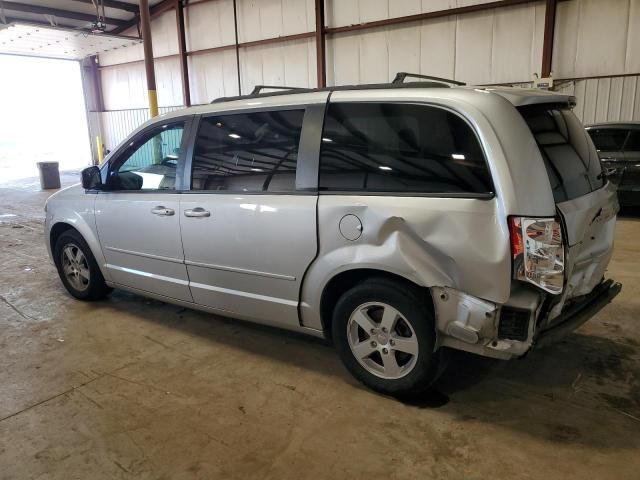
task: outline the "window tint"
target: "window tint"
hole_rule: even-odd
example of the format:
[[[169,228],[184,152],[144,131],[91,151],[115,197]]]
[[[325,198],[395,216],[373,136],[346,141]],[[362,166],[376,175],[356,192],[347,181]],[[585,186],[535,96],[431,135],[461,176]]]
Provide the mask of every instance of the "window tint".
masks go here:
[[[519,109],[534,136],[543,157],[556,203],[573,199],[586,194],[603,186],[600,163],[593,143],[588,141],[588,137],[586,131],[580,122],[570,109],[552,105],[523,106]]]
[[[298,148],[302,126],[304,110],[258,112],[208,117],[202,119],[195,144],[192,175],[192,190],[200,190],[251,192],[267,191],[282,192],[294,191]]]
[[[107,186],[111,190],[175,189],[176,170],[184,128],[184,122],[166,124],[155,128],[140,138],[134,140],[122,154],[118,156],[110,170]]]
[[[630,134],[624,149],[627,151],[637,152],[640,151],[640,130],[632,130]]]
[[[588,132],[595,145],[597,150],[602,151],[617,151],[621,150],[627,135],[627,130],[619,129],[611,129],[595,128],[588,131]]]
[[[443,109],[421,105],[373,103],[334,103],[329,106],[323,130],[320,166],[320,188],[324,190],[430,193],[486,193],[492,191],[491,177],[477,139],[471,127],[457,115]]]

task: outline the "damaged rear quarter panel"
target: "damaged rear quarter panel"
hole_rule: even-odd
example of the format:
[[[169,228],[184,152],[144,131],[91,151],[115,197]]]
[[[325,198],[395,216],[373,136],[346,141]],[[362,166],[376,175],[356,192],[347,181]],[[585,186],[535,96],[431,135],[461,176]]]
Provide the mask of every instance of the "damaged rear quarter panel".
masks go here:
[[[399,275],[423,287],[446,286],[497,303],[503,303],[508,299],[511,270],[509,237],[504,221],[499,219],[497,198],[484,199],[470,198],[439,198],[419,196],[320,195],[318,203],[318,223],[324,227],[319,230],[319,251],[316,260],[310,267],[303,286],[302,303],[303,325],[321,330],[320,308],[321,296],[325,286],[335,275],[348,270],[363,268],[379,270]],[[340,222],[345,215],[356,215],[362,224],[362,234],[355,240],[349,240],[342,235],[339,228]]]

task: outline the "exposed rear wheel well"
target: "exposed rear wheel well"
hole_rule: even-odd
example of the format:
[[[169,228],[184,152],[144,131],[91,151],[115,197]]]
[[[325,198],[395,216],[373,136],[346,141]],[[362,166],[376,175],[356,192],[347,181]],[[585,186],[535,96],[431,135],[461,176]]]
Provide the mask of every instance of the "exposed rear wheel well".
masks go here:
[[[370,279],[377,278],[382,278],[390,280],[414,291],[419,297],[425,301],[428,307],[433,311],[433,305],[429,289],[421,286],[399,275],[380,270],[372,269],[355,269],[342,272],[331,279],[322,293],[320,309],[321,319],[323,328],[327,336],[331,339],[331,328],[333,311],[338,300],[344,293],[356,285]]]

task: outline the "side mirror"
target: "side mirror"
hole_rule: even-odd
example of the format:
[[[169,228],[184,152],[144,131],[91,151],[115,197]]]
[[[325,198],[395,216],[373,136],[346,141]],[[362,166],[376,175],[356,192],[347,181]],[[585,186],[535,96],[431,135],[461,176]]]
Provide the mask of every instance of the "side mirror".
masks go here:
[[[82,170],[81,174],[81,178],[82,186],[85,190],[97,190],[101,189],[103,185],[102,183],[100,169],[96,166],[91,166]]]

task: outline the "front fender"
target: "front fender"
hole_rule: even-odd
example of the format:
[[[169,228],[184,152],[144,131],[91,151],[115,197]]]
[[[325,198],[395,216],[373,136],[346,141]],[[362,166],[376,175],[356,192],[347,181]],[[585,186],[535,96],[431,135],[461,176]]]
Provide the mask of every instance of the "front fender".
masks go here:
[[[92,193],[86,193],[78,184],[58,193],[47,202],[47,211],[45,223],[46,245],[50,256],[53,261],[51,238],[52,232],[57,225],[64,224],[70,226],[79,232],[87,243],[105,279],[110,282],[108,271],[104,267],[106,261],[98,239],[94,210],[96,194]]]

